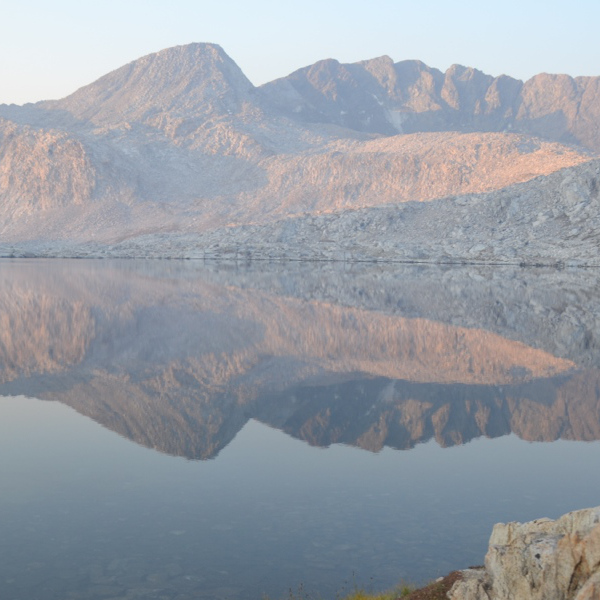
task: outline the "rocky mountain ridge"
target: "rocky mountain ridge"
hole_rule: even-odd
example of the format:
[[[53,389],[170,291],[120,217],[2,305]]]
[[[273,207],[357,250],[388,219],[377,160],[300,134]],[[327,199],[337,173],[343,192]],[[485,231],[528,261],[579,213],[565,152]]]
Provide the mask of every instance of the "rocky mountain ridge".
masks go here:
[[[444,73],[417,60],[394,62],[389,55],[352,64],[342,64],[334,60],[324,60],[263,86],[260,90],[289,116],[319,122],[329,122],[354,129],[388,135],[426,131],[512,131],[531,134],[566,143],[581,145],[595,151],[600,150],[599,100],[600,77],[572,77],[565,75],[538,74],[525,82],[503,75],[493,77],[471,67],[453,65]]]
[[[554,171],[588,163],[598,149],[597,109],[600,104],[597,79],[539,76],[523,84],[507,77],[493,78],[472,69],[452,67],[445,75],[416,61],[393,62],[386,57],[349,65],[326,60],[256,89],[219,45],[193,44],[169,49],[139,59],[103,77],[66,98],[21,107],[0,105],[0,255],[65,256],[177,256],[222,255],[216,245],[248,246],[232,232],[259,224],[277,228],[286,235],[283,248],[270,246],[272,231],[263,239],[251,233],[257,243],[255,256],[290,256],[291,249],[308,251],[307,257],[340,258],[327,249],[357,235],[353,223],[336,238],[326,223],[335,215],[352,221],[351,211],[435,201],[462,217],[460,196],[503,191],[513,185],[528,182],[537,190]],[[397,236],[366,229],[364,258],[445,260],[514,260],[502,250],[496,257],[470,251],[480,244],[456,240],[458,252],[427,246],[428,233],[414,240],[414,246],[424,246],[417,254]],[[594,230],[584,224],[576,233],[557,232],[569,260],[580,254],[579,247]],[[530,255],[552,263],[555,247],[542,247],[535,236],[528,240]],[[559,196],[547,210],[553,223],[563,224],[561,188],[555,177],[551,184]],[[532,228],[527,219],[521,224],[506,224],[518,239]],[[468,213],[486,230],[492,225],[469,206]],[[538,208],[522,203],[522,210],[535,222]],[[289,219],[300,219],[302,235],[296,236]],[[388,254],[389,245],[403,247]]]

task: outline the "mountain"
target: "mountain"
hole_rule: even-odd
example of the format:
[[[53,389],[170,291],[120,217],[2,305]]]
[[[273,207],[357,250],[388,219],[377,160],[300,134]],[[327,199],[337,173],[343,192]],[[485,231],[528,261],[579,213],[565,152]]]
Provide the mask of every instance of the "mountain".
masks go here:
[[[172,255],[211,258],[223,257],[237,259],[244,258],[313,260],[429,262],[433,258],[439,262],[462,263],[474,262],[527,265],[600,266],[600,160],[594,160],[578,166],[558,171],[534,180],[485,193],[433,198],[429,201],[358,207],[347,211],[293,216],[276,222],[219,228],[191,237],[187,235],[169,237]],[[164,240],[159,236],[148,236],[122,244],[113,250],[114,254],[158,256]],[[432,181],[424,178],[424,192]]]
[[[216,44],[191,44],[173,48],[143,57],[108,74],[91,84],[80,89],[63,100],[43,102],[38,106],[44,109],[64,112],[81,121],[110,126],[134,122],[160,126],[165,118],[188,120],[204,116],[220,116],[239,112],[245,103],[251,103],[254,87],[231,58]]]
[[[63,99],[22,106],[0,106],[0,256],[192,256],[221,255],[221,248],[250,256],[340,257],[331,249],[359,236],[357,257],[370,259],[469,260],[477,259],[517,262],[576,261],[592,252],[595,225],[570,214],[582,203],[592,215],[598,183],[592,160],[600,147],[600,90],[598,78],[539,75],[524,83],[505,76],[495,78],[471,68],[452,66],[445,74],[418,61],[393,62],[388,56],[347,65],[328,59],[256,89],[219,45],[193,44],[172,48],[135,60]],[[499,251],[476,253],[468,235],[451,234],[455,249],[432,244],[426,225],[440,219],[413,222],[409,246],[403,247],[404,235],[392,235],[396,227],[374,230],[360,224],[378,221],[387,209],[392,221],[408,207],[417,214],[442,211],[475,219],[476,238],[502,229],[507,196],[523,218],[510,220],[511,238],[529,240],[525,254]],[[529,233],[540,217],[557,237],[550,240]],[[497,210],[478,216],[477,202],[492,204]],[[334,233],[327,223],[334,217],[345,226]],[[521,184],[529,185],[524,196],[543,199],[523,203]],[[256,227],[265,227],[266,237],[257,236]],[[551,175],[573,167],[572,175]],[[568,178],[579,183],[561,185]],[[434,231],[440,240],[449,236]]]
[[[564,143],[580,145],[600,152],[600,77],[570,77],[566,75],[538,74],[525,83],[504,75],[493,77],[475,69],[453,64],[445,73],[414,60],[395,63],[386,56],[353,64],[341,64],[334,60],[326,60],[297,71],[286,77],[261,86],[262,92],[290,117],[317,122],[333,122],[353,129],[389,135],[427,131],[511,131],[536,135]]]

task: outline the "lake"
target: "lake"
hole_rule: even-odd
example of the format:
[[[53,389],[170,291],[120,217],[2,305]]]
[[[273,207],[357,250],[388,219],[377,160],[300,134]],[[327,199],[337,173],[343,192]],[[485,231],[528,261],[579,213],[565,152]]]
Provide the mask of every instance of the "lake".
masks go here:
[[[420,584],[455,569],[482,563],[493,523],[551,517],[600,503],[600,278],[598,270],[326,263],[230,263],[183,261],[0,260],[0,596],[3,600],[255,598],[337,598],[357,587],[381,591],[403,580]]]

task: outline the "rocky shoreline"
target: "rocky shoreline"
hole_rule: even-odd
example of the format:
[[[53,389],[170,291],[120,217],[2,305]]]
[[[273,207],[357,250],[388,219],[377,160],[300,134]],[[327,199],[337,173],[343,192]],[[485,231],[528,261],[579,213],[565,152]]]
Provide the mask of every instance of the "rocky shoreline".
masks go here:
[[[495,525],[490,540],[484,567],[476,567],[453,573],[441,580],[408,596],[409,600],[435,600],[446,597],[450,600],[595,600],[600,599],[600,506],[568,513],[555,520],[544,518],[521,524],[515,522]]]

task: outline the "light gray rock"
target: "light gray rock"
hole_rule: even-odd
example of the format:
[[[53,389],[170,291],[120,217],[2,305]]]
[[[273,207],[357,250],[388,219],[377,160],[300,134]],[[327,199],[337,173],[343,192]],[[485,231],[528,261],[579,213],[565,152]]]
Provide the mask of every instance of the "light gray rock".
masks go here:
[[[466,571],[463,580],[456,583],[447,596],[452,600],[590,600],[600,598],[600,506],[569,513],[556,520],[540,519],[527,523],[498,524],[494,527],[485,561],[485,570],[475,571]]]

